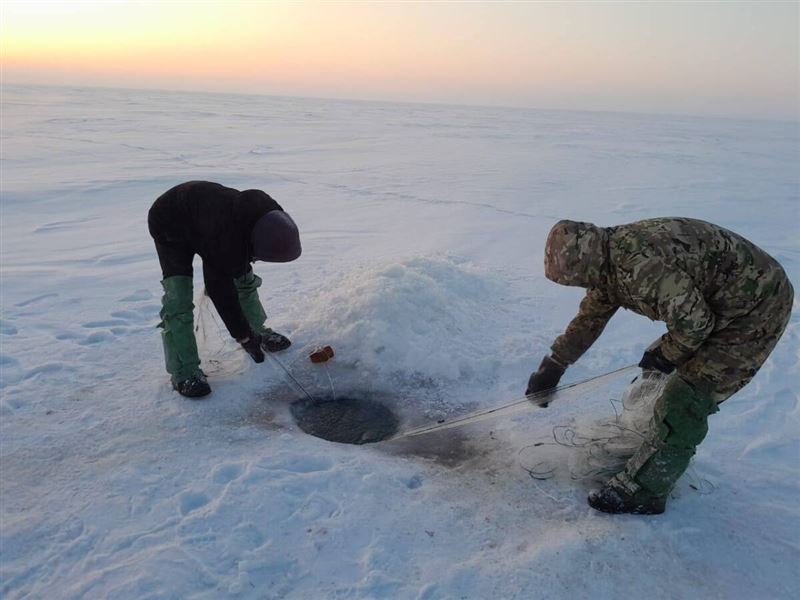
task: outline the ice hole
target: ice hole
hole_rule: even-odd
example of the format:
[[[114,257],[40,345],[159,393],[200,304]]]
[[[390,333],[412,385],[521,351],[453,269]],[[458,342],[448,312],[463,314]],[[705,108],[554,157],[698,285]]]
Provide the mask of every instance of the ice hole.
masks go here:
[[[396,433],[399,425],[399,420],[392,410],[377,400],[350,396],[345,396],[332,399],[305,398],[293,402],[290,408],[293,418],[300,429],[306,433],[333,442],[353,444],[364,444],[377,442],[388,439]]]

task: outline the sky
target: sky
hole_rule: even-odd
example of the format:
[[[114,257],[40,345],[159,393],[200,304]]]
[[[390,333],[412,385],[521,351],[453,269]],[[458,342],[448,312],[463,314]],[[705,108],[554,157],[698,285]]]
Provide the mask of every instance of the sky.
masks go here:
[[[130,1],[71,1],[1,0],[0,5],[0,44],[3,84],[31,83],[258,93],[279,95],[535,107],[542,108],[676,113],[800,120],[800,2],[406,2]]]

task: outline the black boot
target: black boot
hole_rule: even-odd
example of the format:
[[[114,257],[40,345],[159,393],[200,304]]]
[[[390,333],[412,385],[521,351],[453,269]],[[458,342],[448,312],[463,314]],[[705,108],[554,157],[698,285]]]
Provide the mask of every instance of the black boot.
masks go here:
[[[291,346],[291,342],[287,337],[268,328],[265,328],[262,332],[261,346],[264,351],[271,352],[277,352],[285,349]]]
[[[591,491],[587,499],[590,506],[599,511],[614,514],[628,513],[632,514],[651,515],[662,514],[665,510],[666,498],[649,495],[642,491],[632,495],[620,487],[608,484],[599,490]]]
[[[203,397],[211,393],[211,389],[206,380],[205,374],[200,370],[186,379],[177,383],[174,381],[172,382],[173,388],[182,395],[189,398],[196,398]]]

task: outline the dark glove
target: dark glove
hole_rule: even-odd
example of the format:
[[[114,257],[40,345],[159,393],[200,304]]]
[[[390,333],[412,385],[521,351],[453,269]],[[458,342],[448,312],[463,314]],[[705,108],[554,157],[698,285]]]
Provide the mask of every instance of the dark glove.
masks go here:
[[[261,336],[255,332],[251,331],[248,337],[243,340],[237,340],[256,363],[261,363],[265,361],[265,356],[261,346]]]
[[[566,370],[566,368],[549,356],[545,356],[536,372],[531,375],[528,384],[525,394],[527,396],[555,388]],[[547,407],[549,403],[545,401],[540,397],[532,400],[542,407]]]
[[[644,370],[657,370],[665,374],[669,374],[673,372],[676,367],[664,357],[660,347],[657,347],[646,350],[638,366]]]
[[[271,352],[277,352],[285,349],[291,346],[291,342],[287,337],[268,328],[263,330],[261,337],[261,346],[264,351]]]

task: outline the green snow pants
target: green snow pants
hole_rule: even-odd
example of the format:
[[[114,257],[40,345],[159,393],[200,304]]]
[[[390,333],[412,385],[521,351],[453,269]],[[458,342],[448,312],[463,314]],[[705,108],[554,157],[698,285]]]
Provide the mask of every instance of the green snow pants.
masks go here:
[[[258,295],[258,289],[262,283],[262,279],[251,270],[248,273],[234,280],[238,295],[240,305],[245,316],[253,331],[259,333],[263,330],[267,317]]]
[[[622,487],[630,494],[651,497],[666,497],[687,468],[696,449],[708,432],[708,416],[718,411],[717,403],[710,393],[703,393],[674,373],[668,380],[661,395],[656,401],[648,437],[628,462],[623,472],[615,476],[611,483]]]
[[[162,298],[161,321],[158,326],[162,329],[162,337],[166,369],[175,383],[185,380],[198,371],[200,363],[196,341],[193,329],[193,280],[191,276],[175,275],[162,280],[164,294]],[[256,292],[262,283],[262,279],[251,271],[235,280],[239,301],[245,316],[254,331],[262,333],[267,316]]]
[[[185,380],[199,370],[200,362],[193,327],[193,281],[191,276],[176,275],[162,279],[164,294],[162,298],[161,321],[158,326],[162,330],[161,334],[164,350],[166,369],[171,376],[173,382],[178,383]]]
[[[686,469],[697,445],[704,439],[708,430],[707,417],[718,411],[718,405],[745,386],[759,370],[780,339],[790,319],[794,296],[792,285],[781,271],[777,276],[772,294],[766,297],[746,315],[733,319],[711,334],[690,360],[678,367],[677,372],[669,377],[662,393],[656,402],[649,437],[628,462],[624,471],[614,477],[610,483],[623,486],[629,493],[665,497]]]

